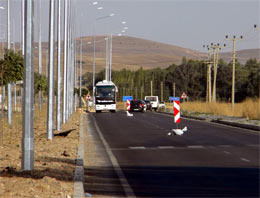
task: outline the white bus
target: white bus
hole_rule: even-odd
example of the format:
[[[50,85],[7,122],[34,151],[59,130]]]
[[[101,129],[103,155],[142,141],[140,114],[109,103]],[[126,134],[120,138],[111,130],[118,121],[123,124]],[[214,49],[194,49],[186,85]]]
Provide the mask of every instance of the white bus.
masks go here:
[[[97,113],[102,111],[105,110],[112,112],[116,112],[116,96],[117,88],[115,84],[111,81],[108,81],[104,80],[102,81],[101,81],[96,84],[95,95],[95,108]]]

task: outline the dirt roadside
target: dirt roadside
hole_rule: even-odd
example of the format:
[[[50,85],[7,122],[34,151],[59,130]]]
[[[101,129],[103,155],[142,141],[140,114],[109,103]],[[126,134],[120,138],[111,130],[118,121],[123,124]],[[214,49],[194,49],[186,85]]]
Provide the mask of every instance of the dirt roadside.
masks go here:
[[[34,133],[34,170],[30,171],[25,171],[21,170],[21,158],[22,150],[21,146],[22,136],[22,119],[21,114],[14,115],[14,123],[11,127],[6,124],[6,120],[2,121],[0,129],[4,131],[3,137],[3,144],[0,145],[0,197],[6,198],[29,197],[36,197],[40,198],[51,197],[62,197],[66,198],[73,197],[74,174],[76,162],[79,138],[80,122],[80,112],[73,113],[67,123],[62,126],[62,131],[54,131],[54,139],[51,141],[46,139],[46,110],[41,112],[35,112]]]

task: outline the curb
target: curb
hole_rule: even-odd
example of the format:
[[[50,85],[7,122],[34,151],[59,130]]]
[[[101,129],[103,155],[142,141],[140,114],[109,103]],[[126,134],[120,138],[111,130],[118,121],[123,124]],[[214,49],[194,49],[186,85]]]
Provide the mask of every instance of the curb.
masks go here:
[[[260,127],[255,125],[251,125],[238,123],[231,122],[218,120],[211,120],[211,122],[218,123],[218,124],[222,124],[236,127],[248,129],[258,131],[260,131]]]
[[[181,117],[186,118],[198,120],[202,121],[206,121],[216,123],[230,126],[234,126],[235,127],[247,129],[257,131],[259,132],[260,130],[260,126],[245,124],[238,123],[226,121],[212,119],[208,119],[199,117],[191,116],[181,115]],[[172,115],[172,113],[167,112],[163,112],[157,111],[157,113],[167,114]]]
[[[84,179],[84,167],[83,163],[84,155],[84,132],[83,128],[85,127],[83,120],[84,119],[83,114],[81,114],[80,123],[80,131],[79,138],[78,153],[76,162],[76,166],[74,176],[74,195],[73,197],[77,198],[81,198],[85,197],[84,192],[84,185],[83,187]]]

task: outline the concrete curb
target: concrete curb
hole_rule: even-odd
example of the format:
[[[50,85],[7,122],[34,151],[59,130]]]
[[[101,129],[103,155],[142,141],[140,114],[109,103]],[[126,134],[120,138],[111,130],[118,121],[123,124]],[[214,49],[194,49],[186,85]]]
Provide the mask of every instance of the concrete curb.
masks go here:
[[[76,166],[74,176],[74,197],[77,198],[81,198],[85,197],[83,182],[84,184],[84,166],[83,162],[84,156],[84,135],[85,123],[87,122],[84,122],[84,114],[81,114],[80,123],[80,128],[79,141],[78,150],[78,154],[76,162]]]
[[[232,122],[219,120],[211,120],[211,122],[218,123],[218,124],[222,124],[236,127],[248,129],[258,131],[260,131],[260,127],[259,126],[244,124]]]
[[[193,116],[180,115],[182,116],[180,117],[186,118],[198,120],[211,122],[225,125],[232,126],[236,127],[241,128],[257,131],[259,132],[260,130],[260,126],[245,124],[238,123],[234,122],[219,120],[213,119],[209,119]],[[157,111],[158,113],[169,114],[167,115],[172,115],[172,113],[168,112],[163,112]]]

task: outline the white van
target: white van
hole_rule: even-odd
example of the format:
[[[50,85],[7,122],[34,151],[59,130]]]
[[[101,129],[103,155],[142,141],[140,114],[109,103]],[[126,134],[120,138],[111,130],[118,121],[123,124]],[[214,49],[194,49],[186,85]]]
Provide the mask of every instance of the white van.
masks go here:
[[[156,112],[159,107],[159,100],[158,96],[145,96],[145,100],[149,100],[151,104],[153,110],[154,109]]]

